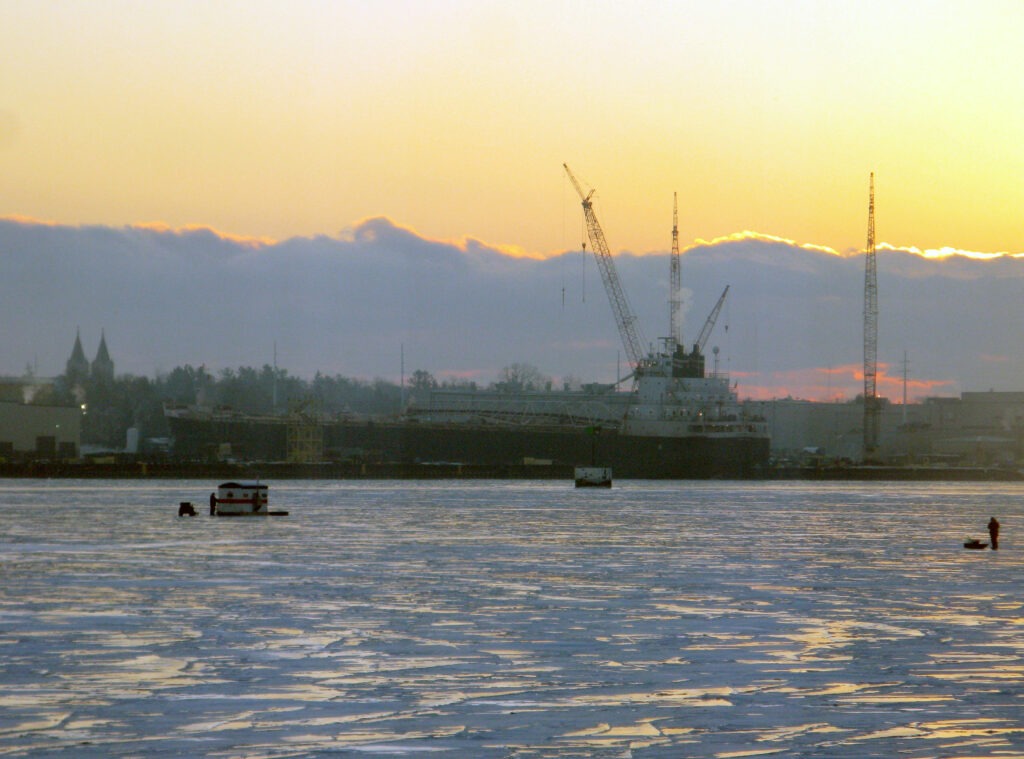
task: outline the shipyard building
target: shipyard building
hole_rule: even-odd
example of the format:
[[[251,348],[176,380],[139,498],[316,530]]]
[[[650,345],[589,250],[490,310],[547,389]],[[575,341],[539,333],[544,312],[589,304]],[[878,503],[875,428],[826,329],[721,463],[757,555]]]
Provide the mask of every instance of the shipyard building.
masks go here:
[[[909,465],[943,465],[1024,468],[1024,392],[963,392],[959,397],[933,397],[914,404],[892,404],[883,399],[880,416],[879,459],[890,463]],[[859,461],[862,456],[864,412],[861,400],[844,403],[821,403],[786,398],[768,401],[746,401],[744,406],[766,418],[771,435],[771,452],[775,461],[802,464],[817,462]]]

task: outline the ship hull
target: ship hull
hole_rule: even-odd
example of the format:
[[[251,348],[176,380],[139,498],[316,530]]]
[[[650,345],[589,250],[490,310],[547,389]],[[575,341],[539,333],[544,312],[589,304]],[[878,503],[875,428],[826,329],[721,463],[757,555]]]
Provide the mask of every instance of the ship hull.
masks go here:
[[[405,464],[450,463],[489,466],[530,465],[575,466],[596,462],[613,469],[617,478],[636,479],[708,479],[757,478],[766,476],[769,456],[769,438],[756,435],[693,435],[682,437],[660,437],[622,434],[605,428],[597,437],[580,428],[422,423],[418,422],[351,422],[333,422],[324,426],[324,457],[331,460]],[[168,416],[176,458],[208,460],[229,451],[233,458],[250,461],[284,461],[287,457],[287,424],[241,418],[233,420],[215,420]]]

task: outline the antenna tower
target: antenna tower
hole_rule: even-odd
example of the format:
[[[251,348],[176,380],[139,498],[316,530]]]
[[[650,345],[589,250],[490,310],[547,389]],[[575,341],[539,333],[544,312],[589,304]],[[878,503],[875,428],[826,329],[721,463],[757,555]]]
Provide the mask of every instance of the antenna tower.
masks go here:
[[[673,213],[672,246],[670,264],[670,291],[669,296],[670,318],[670,337],[674,343],[673,348],[682,344],[680,317],[681,305],[681,279],[678,228],[677,193],[673,193]]]
[[[866,250],[864,305],[864,421],[863,459],[866,463],[877,455],[879,438],[880,405],[877,393],[877,344],[878,322],[877,283],[877,269],[875,243],[875,229],[874,178],[873,171],[870,176],[867,243]]]

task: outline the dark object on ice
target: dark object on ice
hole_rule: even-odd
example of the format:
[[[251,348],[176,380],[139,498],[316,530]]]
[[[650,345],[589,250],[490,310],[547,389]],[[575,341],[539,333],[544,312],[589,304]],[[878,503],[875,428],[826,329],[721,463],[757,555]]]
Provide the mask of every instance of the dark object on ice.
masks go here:
[[[217,498],[215,493],[211,492],[209,499],[209,510],[210,516],[216,515],[216,510]]]
[[[186,516],[196,516],[196,510],[191,502],[180,502],[179,506],[178,515],[179,517]]]
[[[990,537],[991,546],[992,550],[998,550],[998,537],[1000,525],[997,519],[993,515],[990,519],[987,526]]]
[[[984,549],[988,547],[988,543],[980,541],[977,539],[970,539],[963,544],[965,549]]]

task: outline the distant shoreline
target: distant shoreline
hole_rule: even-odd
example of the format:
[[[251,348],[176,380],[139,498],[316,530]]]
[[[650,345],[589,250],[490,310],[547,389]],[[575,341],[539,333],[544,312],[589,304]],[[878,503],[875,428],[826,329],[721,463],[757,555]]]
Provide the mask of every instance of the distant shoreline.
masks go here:
[[[415,464],[389,463],[343,463],[299,464],[283,462],[229,463],[159,462],[121,461],[114,463],[48,462],[0,463],[0,478],[123,479],[196,479],[219,480],[244,479],[313,479],[317,480],[354,479],[410,479],[423,480],[446,479],[572,479],[573,468],[568,466],[536,465],[473,465],[443,462]]]
[[[69,462],[36,462],[0,463],[0,479],[185,479],[224,480],[238,479],[385,480],[464,480],[477,479],[522,480],[573,480],[573,467],[565,465],[477,465],[448,462],[416,463],[342,463],[302,464],[282,462],[248,463],[215,463],[120,461],[111,463]],[[1024,472],[1002,468],[958,467],[843,466],[839,467],[780,467],[767,470],[763,476],[747,478],[751,480],[836,481],[998,481],[1003,482],[1024,481]]]

